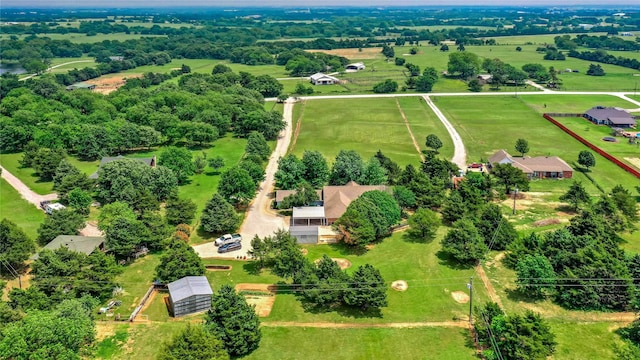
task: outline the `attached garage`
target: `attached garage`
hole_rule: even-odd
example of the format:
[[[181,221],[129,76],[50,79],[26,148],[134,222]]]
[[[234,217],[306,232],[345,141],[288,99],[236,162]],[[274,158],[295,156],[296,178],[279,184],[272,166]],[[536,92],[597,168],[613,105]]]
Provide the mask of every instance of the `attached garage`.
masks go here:
[[[211,307],[212,299],[211,299],[213,292],[209,283],[205,276],[188,276],[168,284],[170,309],[174,317],[178,317],[209,310]]]

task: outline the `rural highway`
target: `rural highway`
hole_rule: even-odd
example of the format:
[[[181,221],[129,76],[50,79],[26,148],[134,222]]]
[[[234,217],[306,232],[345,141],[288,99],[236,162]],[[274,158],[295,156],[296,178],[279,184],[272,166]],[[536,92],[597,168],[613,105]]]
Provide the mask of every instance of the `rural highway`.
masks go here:
[[[217,254],[217,248],[212,242],[194,246],[194,250],[202,257],[206,258],[211,257],[236,258],[238,256],[246,256],[249,249],[251,249],[250,243],[252,238],[256,235],[260,237],[270,236],[276,231],[280,229],[288,229],[288,224],[285,223],[285,218],[279,215],[270,208],[274,186],[274,175],[277,170],[280,157],[285,156],[291,140],[292,130],[292,121],[294,100],[290,98],[284,103],[283,118],[286,124],[285,128],[278,136],[276,147],[270,157],[266,170],[265,179],[259,186],[258,194],[254,200],[250,205],[240,229],[240,233],[242,236],[242,249],[237,251],[221,254]]]

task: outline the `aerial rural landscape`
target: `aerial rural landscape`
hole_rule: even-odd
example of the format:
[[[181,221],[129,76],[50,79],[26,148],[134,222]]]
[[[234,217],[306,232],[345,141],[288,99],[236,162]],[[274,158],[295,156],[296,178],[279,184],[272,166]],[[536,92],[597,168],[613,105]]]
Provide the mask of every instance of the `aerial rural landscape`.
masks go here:
[[[558,359],[640,359],[640,15],[638,4],[621,5],[485,6],[407,6],[389,1],[345,7],[331,4],[243,4],[190,7],[199,1],[176,4],[116,1],[112,4],[8,0],[0,12],[0,359]]]

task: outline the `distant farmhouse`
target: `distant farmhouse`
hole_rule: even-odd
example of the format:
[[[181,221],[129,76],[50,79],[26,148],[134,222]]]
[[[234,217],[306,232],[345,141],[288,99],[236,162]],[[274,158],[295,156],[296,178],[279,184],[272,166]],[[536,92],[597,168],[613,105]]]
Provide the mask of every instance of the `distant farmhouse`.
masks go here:
[[[366,69],[366,67],[362,62],[358,62],[356,63],[348,64],[345,68],[345,70],[350,71],[358,71]]]
[[[520,169],[526,174],[529,179],[543,179],[550,178],[555,179],[572,178],[573,170],[564,160],[556,156],[522,157],[513,157],[504,150],[500,150],[488,159],[490,168],[498,164],[510,164],[515,167]]]
[[[374,190],[387,191],[389,187],[382,185],[360,185],[353,181],[341,186],[324,186],[322,190],[317,190],[320,199],[315,206],[298,207],[294,207],[292,212],[290,233],[298,239],[298,242],[307,243],[315,243],[319,241],[320,231],[318,226],[325,226],[333,224],[346,210],[350,203],[358,198],[365,192]],[[276,190],[276,206],[287,196],[295,194],[296,190]]]
[[[69,235],[60,235],[43,247],[43,250],[46,249],[54,251],[62,247],[69,249],[69,250],[89,255],[97,250],[104,251],[104,246],[105,238],[101,237],[73,236]],[[39,258],[39,254],[35,254],[30,258],[34,260]]]
[[[80,89],[85,90],[93,90],[97,87],[95,86],[97,85],[81,82],[67,86],[66,89],[66,90],[71,91]]]
[[[151,167],[156,167],[156,156],[154,156],[150,158],[129,158],[131,159],[140,161],[150,166]],[[121,156],[113,157],[103,157],[100,162],[99,166],[101,167],[110,162],[123,159],[126,159],[126,157],[119,155]],[[100,169],[99,169],[88,177],[91,179],[98,179]]]
[[[595,124],[602,125],[607,125],[612,127],[625,128],[635,127],[637,123],[636,119],[631,114],[624,110],[619,108],[609,107],[597,106],[588,110],[588,111],[582,116]]]
[[[338,84],[340,80],[338,78],[322,73],[317,73],[315,74],[310,76],[310,80],[313,85],[329,85]]]
[[[174,317],[178,317],[209,310],[211,308],[213,292],[209,283],[205,276],[187,276],[168,284],[169,296],[169,302],[170,310]]]

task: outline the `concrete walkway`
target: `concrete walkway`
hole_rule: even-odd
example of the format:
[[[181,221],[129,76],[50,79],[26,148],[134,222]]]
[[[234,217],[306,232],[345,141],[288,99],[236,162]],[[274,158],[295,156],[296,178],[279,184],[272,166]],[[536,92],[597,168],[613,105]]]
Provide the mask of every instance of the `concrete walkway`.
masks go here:
[[[269,160],[266,170],[265,179],[259,186],[259,191],[256,197],[247,210],[246,216],[240,229],[240,233],[243,237],[241,250],[230,252],[231,253],[218,254],[217,249],[212,242],[194,246],[194,250],[198,253],[200,257],[206,258],[210,257],[233,258],[240,256],[246,256],[251,247],[250,243],[254,236],[264,237],[271,235],[276,231],[280,229],[288,229],[288,224],[285,223],[285,218],[279,215],[270,208],[273,197],[274,184],[275,182],[274,176],[277,170],[280,157],[285,156],[291,140],[292,130],[292,119],[294,102],[291,97],[284,103],[283,118],[287,126],[280,134],[277,141],[276,147]]]
[[[453,142],[454,146],[454,155],[451,161],[457,165],[461,170],[465,170],[467,168],[467,164],[466,160],[467,156],[466,151],[464,145],[460,136],[453,126],[444,115],[437,106],[433,103],[432,99],[428,96],[423,96],[426,102],[446,128]]]

